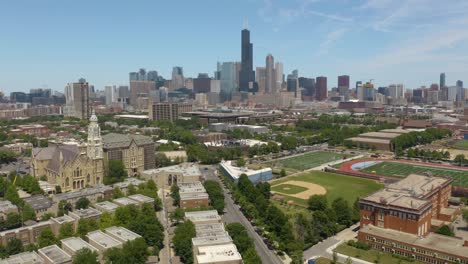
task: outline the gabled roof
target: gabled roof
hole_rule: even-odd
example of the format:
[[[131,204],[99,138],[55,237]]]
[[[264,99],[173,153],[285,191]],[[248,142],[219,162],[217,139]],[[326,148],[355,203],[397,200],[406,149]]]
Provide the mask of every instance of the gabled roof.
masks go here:
[[[56,147],[55,148],[52,157],[47,167],[47,169],[58,172],[59,171],[61,162],[64,164],[71,161],[75,160],[79,155],[79,150],[77,146],[75,145],[61,145]]]
[[[154,144],[154,143],[151,137],[140,135],[119,134],[115,133],[110,133],[103,136],[102,135],[103,144],[103,148],[105,149],[118,148],[128,148],[131,144],[132,140],[133,141],[139,146],[141,146],[149,144]]]

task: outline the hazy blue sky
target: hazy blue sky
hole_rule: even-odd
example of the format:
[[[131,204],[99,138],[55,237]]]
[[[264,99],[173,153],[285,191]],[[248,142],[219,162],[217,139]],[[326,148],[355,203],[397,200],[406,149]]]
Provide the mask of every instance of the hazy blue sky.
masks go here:
[[[438,81],[440,72],[446,72],[449,86],[460,79],[468,83],[468,1],[462,0],[249,0],[242,1],[230,0],[144,1],[93,0],[2,0],[0,4],[0,89],[8,93],[15,90],[27,91],[31,88],[46,87],[61,91],[66,83],[84,77],[98,89],[108,84],[128,84],[128,72],[137,70],[142,67],[151,70],[155,69],[166,78],[170,78],[172,66],[184,66],[185,76],[194,76],[201,71],[212,75],[218,61],[240,61],[240,33],[244,19],[248,20],[248,25],[254,45],[254,66],[263,66],[268,52],[284,64],[285,73],[297,68],[301,76],[315,77],[323,74],[329,78],[329,88],[335,86],[337,75],[349,74],[353,83],[358,80],[375,79],[376,85],[387,85],[391,83],[404,83],[407,87],[412,88]]]

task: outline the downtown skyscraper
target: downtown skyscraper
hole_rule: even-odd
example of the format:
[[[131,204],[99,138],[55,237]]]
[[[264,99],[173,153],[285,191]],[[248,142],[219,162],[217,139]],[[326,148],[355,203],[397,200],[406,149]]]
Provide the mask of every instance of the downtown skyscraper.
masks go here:
[[[255,82],[255,73],[253,69],[253,45],[250,41],[250,31],[247,29],[243,29],[241,33],[241,69],[239,75],[239,91],[244,92],[252,91],[256,91],[257,88]]]
[[[268,93],[276,93],[276,79],[274,65],[274,57],[270,54],[268,54],[266,58],[266,67],[265,78],[266,82],[265,87],[265,92]]]

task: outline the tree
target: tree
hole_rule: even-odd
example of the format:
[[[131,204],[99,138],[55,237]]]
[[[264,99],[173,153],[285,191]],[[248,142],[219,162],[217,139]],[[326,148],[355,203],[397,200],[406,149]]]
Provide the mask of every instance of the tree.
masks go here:
[[[462,209],[462,216],[464,220],[468,223],[468,209],[464,209],[463,211]]]
[[[56,185],[55,188],[56,195],[57,194],[62,193],[61,186],[60,185]]]
[[[189,264],[193,264],[193,256],[191,239],[196,236],[195,225],[189,220],[179,225],[175,228],[174,233],[173,241],[174,247],[176,253],[181,259],[183,263]]]
[[[463,165],[466,161],[465,155],[463,154],[458,154],[454,159],[454,161],[458,164],[460,165],[458,166],[463,166]]]
[[[104,177],[104,183],[107,185],[123,181],[128,175],[127,171],[122,161],[120,160],[110,160],[108,164],[108,172],[106,177]]]
[[[65,200],[61,200],[58,205],[58,210],[57,215],[58,217],[62,216],[68,212],[72,210],[72,205],[68,202]]]
[[[74,234],[74,228],[72,223],[66,223],[62,224],[59,230],[59,238],[60,240],[65,238],[72,237]]]
[[[47,229],[42,230],[38,238],[38,245],[40,248],[52,245],[57,243],[57,239],[50,228],[45,228]]]
[[[74,256],[73,255],[73,259],[72,264],[84,264],[82,263],[89,264],[99,264],[98,256],[97,252],[93,251],[92,251],[88,248],[83,248],[79,250],[78,250]]]
[[[14,239],[10,239],[7,243],[5,249],[7,255],[12,255],[17,254],[23,251],[23,245],[22,241],[16,238],[12,238]]]
[[[106,263],[119,264],[141,263],[145,263],[149,255],[148,246],[143,238],[138,238],[134,240],[126,242],[121,249],[117,248],[112,248],[106,251],[105,255]]]
[[[210,203],[218,212],[219,213],[223,213],[224,211],[225,206],[224,199],[224,193],[219,183],[212,180],[207,180],[204,182],[204,186],[209,196]]]
[[[83,197],[79,198],[75,205],[75,208],[78,209],[85,209],[89,207],[90,203],[90,202],[86,197]]]
[[[158,153],[155,154],[155,164],[157,168],[164,167],[171,165],[171,160],[163,153],[158,152]]]
[[[39,142],[39,146],[40,148],[44,148],[48,147],[48,140],[46,139],[41,139]]]
[[[11,162],[13,162],[17,160],[16,158],[16,154],[12,151],[8,150],[0,150],[0,164],[7,164]]]
[[[96,220],[92,218],[84,219],[86,218],[81,218],[78,223],[76,234],[83,238],[85,237],[88,232],[94,231],[100,229]]]
[[[338,264],[338,256],[336,251],[334,250],[333,249],[332,260],[330,263],[333,264]]]
[[[436,233],[447,236],[454,236],[454,233],[452,229],[447,225],[443,225],[443,226],[438,229],[437,229],[435,233]]]
[[[243,167],[247,164],[246,163],[245,161],[242,157],[238,159],[236,163],[237,165],[237,167]]]
[[[262,262],[254,247],[253,246],[250,248],[242,254],[243,262],[245,264],[261,264]]]
[[[171,186],[171,195],[170,193],[172,200],[173,198],[173,205],[176,206],[180,206],[180,200],[179,187],[175,184]]]
[[[309,197],[308,202],[308,208],[313,211],[323,211],[328,207],[328,203],[327,198],[325,195],[313,195]]]
[[[5,194],[5,199],[8,200],[15,205],[20,206],[23,204],[23,201],[19,196],[15,186],[11,184],[7,187]]]
[[[332,206],[337,218],[337,222],[342,225],[349,226],[352,224],[352,213],[347,201],[340,197],[333,201]]]
[[[29,204],[25,203],[24,203],[23,207],[20,209],[22,209],[22,213],[23,221],[34,220],[36,220],[36,215],[35,211]]]
[[[286,175],[286,171],[283,167],[280,172],[280,176],[283,177],[287,176]]]
[[[170,214],[170,218],[171,220],[177,222],[175,223],[179,223],[182,220],[184,219],[184,210],[183,210],[180,208],[176,208],[174,212]]]
[[[116,199],[121,198],[125,196],[124,194],[119,187],[114,187],[113,192],[113,199]]]
[[[113,226],[114,220],[113,221],[113,216],[112,214],[108,212],[104,212],[100,217],[99,226],[101,230],[103,230],[109,227]]]

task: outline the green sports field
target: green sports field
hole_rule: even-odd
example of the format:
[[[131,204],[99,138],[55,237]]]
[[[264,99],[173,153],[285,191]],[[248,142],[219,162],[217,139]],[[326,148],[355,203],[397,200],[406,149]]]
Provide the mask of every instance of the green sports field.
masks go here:
[[[320,165],[339,160],[343,159],[344,157],[348,158],[352,156],[339,153],[336,153],[323,151],[319,151],[317,152],[311,152],[307,153],[297,156],[289,158],[281,159],[274,162],[276,167],[282,167],[289,168],[301,171],[320,166]]]
[[[286,194],[295,194],[308,190],[307,188],[295,185],[287,184],[280,184],[272,187],[271,190],[274,191]]]
[[[468,187],[468,171],[464,170],[459,170],[447,168],[438,167],[422,165],[414,164],[391,162],[381,162],[381,163],[368,167],[360,171],[367,173],[371,173],[384,176],[399,177],[405,177],[411,174],[423,174],[429,172],[434,176],[446,177],[450,177],[454,179],[453,184],[457,186]]]
[[[341,197],[348,201],[351,205],[358,197],[364,197],[384,187],[375,181],[361,178],[317,171],[313,171],[297,176],[289,177],[272,183],[272,190],[274,190],[276,186],[284,185],[283,182],[290,181],[301,181],[314,183],[323,186],[327,191],[326,195],[330,204],[335,198]],[[285,195],[281,195],[286,197],[286,200],[292,200],[295,204],[306,207],[307,205],[307,200],[292,197]]]
[[[461,140],[457,142],[457,144],[456,142],[454,146],[457,148],[462,149],[468,149],[468,140]]]

